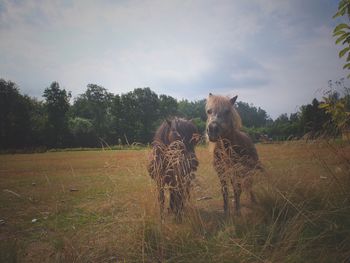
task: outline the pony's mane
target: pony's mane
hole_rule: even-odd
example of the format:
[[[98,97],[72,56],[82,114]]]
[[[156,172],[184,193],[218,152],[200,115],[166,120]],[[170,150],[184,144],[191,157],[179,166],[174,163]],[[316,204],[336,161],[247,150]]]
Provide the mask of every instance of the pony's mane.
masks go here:
[[[172,121],[174,121],[175,127],[183,139],[185,144],[190,145],[188,144],[192,144],[192,138],[195,133],[198,133],[198,129],[197,128],[193,123],[192,121],[181,118],[176,118]]]
[[[168,135],[170,132],[172,127],[174,127],[176,131],[180,134],[183,139],[185,144],[191,144],[191,142],[193,134],[198,132],[196,126],[190,121],[182,118],[178,118],[176,117],[168,121],[172,123],[171,124],[170,126],[166,120],[160,125],[155,134],[153,141],[158,142],[160,142],[166,145],[168,145],[172,142],[169,141]]]
[[[157,130],[154,136],[153,141],[156,142],[162,143],[166,145],[169,145],[170,143],[168,138],[168,134],[169,134],[171,128],[167,122],[168,121],[163,121],[162,123]]]
[[[232,121],[233,128],[239,130],[242,128],[242,123],[241,118],[236,109],[231,103],[229,97],[217,95],[211,95],[207,100],[206,106],[206,110],[210,108],[214,107],[220,111],[224,110],[225,109],[230,109],[231,113]]]

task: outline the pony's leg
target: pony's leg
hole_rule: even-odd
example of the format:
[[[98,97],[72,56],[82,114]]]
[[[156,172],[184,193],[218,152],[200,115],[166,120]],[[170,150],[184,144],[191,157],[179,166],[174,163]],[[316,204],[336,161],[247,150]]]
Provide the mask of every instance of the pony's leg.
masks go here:
[[[192,175],[188,176],[188,177],[185,184],[184,194],[184,198],[186,201],[190,200],[191,184],[191,178],[190,176]]]
[[[244,189],[249,189],[249,193],[251,202],[255,204],[257,203],[255,194],[254,193],[252,189],[253,183],[253,179],[250,174],[248,174],[245,179],[244,182],[244,186],[243,184]]]
[[[161,218],[163,218],[164,210],[164,204],[165,200],[164,187],[159,187],[158,192],[158,199],[160,207],[160,212]]]
[[[227,217],[229,213],[228,206],[228,188],[226,180],[221,180],[221,189],[223,197],[224,212]]]
[[[174,193],[174,189],[170,188],[169,191],[169,205],[171,212],[173,212],[174,213],[176,205],[175,197]]]
[[[183,205],[182,192],[177,189],[170,189],[170,208],[171,210],[174,214],[176,218],[176,220],[181,222]]]
[[[256,197],[253,191],[251,189],[250,191],[250,198],[252,203],[256,204],[257,202]]]
[[[181,191],[177,191],[177,207],[176,220],[181,223],[182,222],[182,218],[184,205],[184,192],[180,190]]]
[[[236,215],[240,216],[241,215],[240,210],[240,198],[242,190],[241,188],[241,184],[239,183],[237,183],[233,182],[234,195],[235,203],[235,211]]]
[[[179,190],[177,189],[170,189],[170,207],[171,211],[175,214],[177,214],[180,206],[180,197]]]

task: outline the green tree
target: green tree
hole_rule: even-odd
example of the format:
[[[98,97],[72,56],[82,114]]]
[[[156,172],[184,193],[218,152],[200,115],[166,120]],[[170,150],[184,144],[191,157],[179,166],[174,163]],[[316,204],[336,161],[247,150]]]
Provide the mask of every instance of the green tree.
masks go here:
[[[96,136],[93,140],[97,146],[100,142],[100,140],[104,141],[108,141],[110,137],[110,110],[113,98],[113,95],[104,88],[98,85],[94,84],[88,84],[87,89],[84,94],[82,94],[75,99],[72,109],[72,114],[74,117],[78,117],[86,119],[90,121],[93,125],[94,133]]]
[[[329,114],[327,114],[325,110],[320,108],[320,103],[317,99],[313,99],[312,103],[301,107],[301,117],[300,121],[301,123],[301,127],[303,127],[303,134],[308,134],[312,139],[321,135],[325,135],[325,131],[324,128],[325,124],[330,122],[330,118]]]
[[[137,104],[136,106],[136,101],[133,95],[133,92],[129,92],[125,94],[121,94],[119,104],[120,102],[120,110],[118,118],[119,120],[119,124],[120,136],[122,137],[122,141],[125,143],[132,143],[137,141],[136,130],[139,130],[141,124],[137,120],[138,117],[136,112]],[[119,105],[115,105],[116,108]]]
[[[287,114],[285,113],[280,115],[279,115],[273,123],[269,132],[269,134],[273,139],[278,140],[284,140],[288,139],[291,135],[290,130],[290,121]]]
[[[92,122],[88,119],[83,118],[79,117],[69,118],[69,129],[71,133],[74,137],[74,139],[71,144],[71,146],[76,147],[92,147],[96,146],[96,137],[95,130],[94,130]]]
[[[115,95],[112,99],[111,103],[110,116],[111,114],[110,121],[110,132],[113,139],[112,139],[114,144],[116,143],[120,143],[124,138],[123,117],[121,116],[123,112],[123,107],[120,95]]]
[[[339,53],[340,58],[345,56],[346,60],[346,64],[342,67],[345,69],[350,69],[350,28],[349,24],[345,23],[339,23],[335,28],[333,32],[333,36],[337,38],[335,43],[338,44],[345,46]],[[337,12],[334,16],[334,18],[345,16],[349,21],[350,15],[350,0],[341,0],[339,3]],[[350,75],[349,73],[348,77],[349,79]]]
[[[158,95],[149,88],[138,88],[134,90],[134,98],[136,102],[136,109],[137,116],[136,120],[141,124],[138,133],[138,139],[143,142],[147,142],[151,141],[155,127],[156,120],[160,117],[160,108]]]
[[[158,95],[149,88],[147,87],[145,88],[140,88],[134,89],[134,91],[127,94],[128,100],[123,99],[123,108],[127,109],[131,107],[131,112],[125,112],[124,110],[124,115],[129,116],[129,128],[133,126],[133,131],[129,130],[129,134],[134,136],[129,137],[134,141],[143,143],[150,142],[152,139],[156,124],[156,123],[160,116],[160,108]],[[126,105],[127,102],[130,105]]]
[[[343,91],[343,96],[338,92],[334,89],[332,80],[329,83],[329,89],[326,93],[326,96],[323,97],[323,101],[319,106],[319,108],[324,110],[330,117],[330,121],[326,123],[325,128],[327,130],[335,130],[334,135],[342,134],[345,139],[350,139],[350,88],[345,87],[343,78],[340,80],[335,82],[336,88]]]
[[[32,100],[28,96],[24,96],[20,94],[17,85],[13,82],[0,79],[0,149],[13,148],[21,148],[31,146],[31,133],[32,129],[31,124],[32,104]]]
[[[45,106],[43,101],[40,101],[35,98],[31,98],[29,99],[30,107],[30,127],[31,125],[30,133],[29,137],[30,137],[29,145],[34,147],[38,147],[38,146],[42,147],[45,146],[46,142],[46,136],[45,131],[46,133],[47,116]]]
[[[194,102],[186,100],[182,100],[178,102],[178,113],[179,115],[188,119],[192,119],[193,121],[196,125],[198,129],[199,133],[203,134],[205,133],[206,121],[207,115],[206,117],[205,106],[206,101],[207,100],[203,99],[202,100],[194,101]]]
[[[240,101],[236,103],[237,111],[238,111],[241,117],[243,125],[250,128],[253,127],[262,127],[266,125],[269,118],[265,110],[261,109],[262,108],[257,108],[253,105],[248,105],[250,104]]]
[[[159,96],[159,104],[160,116],[158,116],[162,119],[165,119],[176,115],[178,110],[178,105],[177,101],[173,97],[162,94],[162,95]]]
[[[206,114],[205,110],[205,106],[206,100],[204,99],[202,100],[194,101],[182,100],[178,102],[178,111],[180,116],[190,119],[199,118],[203,121],[205,121],[207,117]]]
[[[47,114],[47,125],[46,127],[47,143],[49,147],[62,147],[67,146],[68,138],[68,113],[70,106],[69,101],[72,95],[64,89],[61,89],[58,82],[52,82],[52,84],[47,88],[44,91],[43,97],[45,98],[45,106]]]

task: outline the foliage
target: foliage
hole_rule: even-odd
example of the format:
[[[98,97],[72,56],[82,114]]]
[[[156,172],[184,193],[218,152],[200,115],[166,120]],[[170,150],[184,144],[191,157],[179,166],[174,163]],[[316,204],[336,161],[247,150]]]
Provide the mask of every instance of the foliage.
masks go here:
[[[326,123],[332,124],[330,122],[330,116],[326,113],[324,109],[320,108],[320,102],[316,99],[314,99],[311,104],[306,105],[301,107],[302,118],[301,119],[301,124],[303,128],[303,132],[304,134],[308,134],[309,137],[314,138],[315,138],[321,135],[326,130],[322,129],[324,128]],[[328,129],[329,132],[332,129]]]
[[[160,111],[158,95],[149,88],[138,88],[129,93],[134,105],[133,112],[134,116],[133,121],[136,125],[135,135],[134,136],[133,141],[146,142],[151,142],[154,131],[156,129],[154,121],[160,117]]]
[[[260,107],[256,108],[254,105],[250,105],[247,103],[240,101],[238,101],[236,106],[239,113],[242,119],[243,125],[250,128],[253,127],[261,127],[266,126],[267,123],[270,119],[265,110],[261,109]]]
[[[117,136],[125,143],[130,144],[134,142],[145,143],[151,141],[153,133],[155,129],[156,123],[160,116],[158,95],[149,88],[138,88],[131,92],[115,97],[114,104],[112,112],[118,117],[115,120],[114,127],[119,130]]]
[[[44,149],[49,148],[88,147],[97,147],[138,143],[147,144],[151,142],[153,134],[160,123],[165,119],[174,116],[184,117],[193,121],[201,134],[205,134],[206,123],[205,100],[192,101],[184,100],[178,101],[174,98],[165,94],[158,95],[148,87],[144,88],[138,88],[124,94],[112,94],[107,89],[95,84],[89,84],[84,93],[76,97],[72,105],[69,103],[71,96],[65,89],[61,89],[57,82],[53,82],[44,92],[45,101],[40,101],[20,94],[19,89],[15,83],[0,79],[0,124],[1,150],[11,149],[36,148]],[[270,140],[283,140],[300,138],[306,135],[310,138],[315,138],[321,135],[337,136],[349,125],[348,116],[350,105],[350,97],[348,93],[341,94],[328,92],[321,102],[315,99],[309,104],[301,106],[298,112],[288,115],[283,113],[273,121],[267,114],[265,110],[242,101],[237,102],[236,107],[241,116],[245,131],[252,137],[255,142]],[[344,91],[349,91],[340,80],[336,84],[341,86]]]
[[[68,127],[68,116],[67,114],[70,107],[69,101],[72,95],[64,89],[61,89],[57,82],[53,82],[50,86],[44,90],[43,96],[46,101],[44,105],[46,109],[47,115],[46,130],[47,140],[46,142],[49,147],[62,147],[67,145]]]
[[[199,118],[203,121],[205,121],[207,117],[206,118],[205,105],[206,101],[205,99],[192,102],[193,101],[189,102],[189,101],[185,99],[184,101],[184,99],[178,102],[178,111],[181,116],[189,118]]]
[[[338,44],[345,45],[345,47],[339,52],[339,56],[340,58],[345,56],[346,58],[346,64],[342,67],[345,69],[350,69],[350,28],[349,24],[343,23],[339,23],[335,28],[333,32],[333,36],[337,38],[335,43]],[[337,12],[334,16],[334,18],[345,16],[349,19],[350,15],[350,0],[341,0],[339,3]],[[348,78],[350,77],[349,73]]]
[[[79,117],[74,117],[69,119],[69,129],[74,138],[73,142],[71,143],[71,147],[78,147],[84,145],[84,146],[93,147],[94,145],[94,141],[90,139],[92,138],[96,138],[96,135],[94,127],[91,121],[88,119],[83,118]]]
[[[341,81],[336,81],[335,85],[339,87],[343,90],[344,94],[342,97],[338,92],[332,89],[333,85],[331,81],[329,85],[330,89],[326,92],[326,96],[323,97],[323,102],[318,106],[331,116],[331,122],[335,128],[338,133],[346,134],[347,135],[350,129],[350,92],[349,88],[345,87],[343,80],[339,80]]]
[[[95,136],[90,139],[94,142],[98,142],[98,138],[105,140],[108,136],[109,127],[108,124],[108,112],[111,102],[113,95],[104,88],[95,84],[88,84],[87,89],[84,94],[82,94],[76,98],[71,111],[73,116],[80,117],[89,120],[93,124],[94,134]]]
[[[10,81],[5,81],[4,79],[0,79],[0,148],[3,149],[8,148],[27,147],[31,145],[31,141],[34,137],[39,138],[40,136],[37,131],[42,128],[42,124],[36,117],[41,114],[41,105],[34,100],[26,96],[21,95],[16,84]]]
[[[206,100],[204,99],[196,101],[190,102],[187,100],[182,99],[184,100],[179,101],[178,104],[178,114],[182,117],[189,118],[187,119],[192,119],[195,124],[197,125],[198,129],[198,131],[203,135],[205,131],[206,121],[207,116],[206,118],[205,106]]]
[[[295,118],[295,115],[291,115],[289,118],[287,114],[281,114],[273,123],[269,128],[268,133],[274,140],[284,140],[294,138],[299,136],[299,117]]]
[[[178,109],[178,102],[173,97],[162,94],[162,95],[159,96],[159,101],[160,117],[164,119],[169,117],[177,115]]]

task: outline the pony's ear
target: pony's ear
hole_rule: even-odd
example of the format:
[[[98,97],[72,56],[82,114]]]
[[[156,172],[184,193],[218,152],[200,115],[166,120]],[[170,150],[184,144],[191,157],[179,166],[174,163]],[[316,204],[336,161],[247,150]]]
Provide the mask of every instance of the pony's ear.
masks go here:
[[[209,93],[209,97],[212,96],[214,95],[211,93]]]
[[[235,96],[234,97],[230,99],[231,104],[232,104],[233,106],[236,101],[238,96],[237,95]]]
[[[171,120],[167,119],[166,120],[167,124],[171,127]]]

